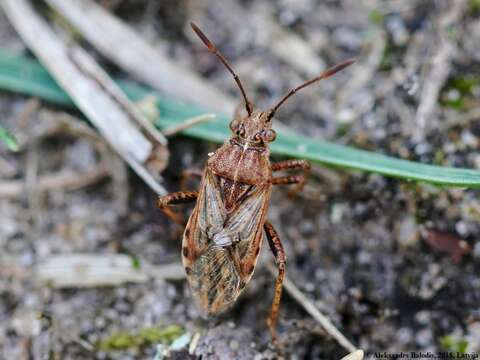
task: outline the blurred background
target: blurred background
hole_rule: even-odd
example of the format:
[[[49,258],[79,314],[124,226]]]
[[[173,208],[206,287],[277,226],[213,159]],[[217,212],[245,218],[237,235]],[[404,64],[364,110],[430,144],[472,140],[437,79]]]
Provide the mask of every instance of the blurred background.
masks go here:
[[[202,320],[190,296],[187,284],[179,273],[181,229],[155,208],[156,195],[111,149],[83,117],[83,113],[33,97],[0,92],[1,125],[16,137],[21,150],[13,152],[0,144],[0,359],[78,359],[89,358],[122,359],[152,358],[253,359],[339,359],[347,353],[286,293],[282,301],[279,331],[284,354],[268,346],[269,335],[264,322],[272,300],[274,279],[264,265],[272,257],[266,246],[253,279],[233,309],[218,320]],[[230,61],[257,107],[267,109],[291,88],[350,56],[357,58],[357,63],[326,81],[307,88],[290,99],[277,114],[276,121],[307,136],[424,163],[480,169],[480,19],[479,0],[365,0],[198,1],[103,0],[96,3],[121,20],[176,65],[188,69],[231,100],[226,109],[242,99],[231,76],[190,30],[189,21],[197,23]],[[315,164],[305,190],[292,199],[287,196],[287,188],[274,188],[268,216],[281,235],[288,258],[287,274],[310,300],[339,327],[343,334],[364,351],[480,351],[480,243],[480,203],[478,190],[434,186]],[[126,272],[118,283],[108,277],[102,287],[71,283],[67,286],[55,285],[55,278],[70,264],[66,254],[91,254],[94,266],[103,266],[94,255],[117,254],[135,268],[146,263],[153,269],[148,275]],[[169,192],[178,190],[182,170],[203,167],[208,154],[219,145],[180,135],[169,138],[170,159],[161,165],[163,184]],[[11,53],[32,56],[4,14],[0,10],[0,46]],[[73,37],[115,78],[139,80],[105,57],[73,30]],[[55,29],[68,27],[62,18],[41,1],[34,1],[35,9]],[[169,348],[171,341],[182,337],[193,352]],[[192,208],[187,206],[176,209],[186,218]],[[198,92],[198,103],[210,108]]]

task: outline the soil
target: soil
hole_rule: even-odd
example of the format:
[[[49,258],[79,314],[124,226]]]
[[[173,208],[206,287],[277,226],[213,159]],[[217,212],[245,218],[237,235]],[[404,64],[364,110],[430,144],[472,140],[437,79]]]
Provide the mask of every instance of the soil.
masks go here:
[[[61,170],[81,171],[99,160],[99,151],[86,137],[69,134],[44,135],[65,109],[14,94],[0,93],[1,123],[16,135],[23,150],[13,154],[0,145],[0,186],[13,179],[30,185],[14,197],[0,198],[0,358],[5,359],[148,359],[239,359],[339,359],[347,353],[287,294],[283,295],[279,328],[281,351],[271,346],[265,321],[273,294],[274,280],[264,265],[272,258],[266,245],[251,283],[232,310],[216,319],[203,319],[194,305],[185,281],[155,277],[144,283],[95,288],[56,289],[36,281],[35,269],[52,255],[72,253],[127,254],[137,262],[158,265],[180,262],[181,229],[155,209],[155,194],[120,162],[113,179],[109,177],[77,190],[36,191],[35,177]],[[262,35],[272,21],[313,49],[323,67],[354,56],[358,59],[356,67],[294,96],[277,115],[277,120],[306,135],[421,162],[480,169],[480,132],[478,108],[480,94],[479,1],[470,0],[459,18],[449,26],[450,39],[441,38],[439,28],[453,5],[447,0],[377,1],[332,0],[268,1],[217,1],[213,0],[164,2],[141,0],[104,0],[100,2],[179,63],[198,72],[219,89],[239,97],[234,81],[217,60],[202,47],[187,26],[193,18],[232,62],[258,107],[267,107],[290,88],[310,76],[307,66],[295,53],[279,55]],[[286,188],[274,188],[268,217],[279,232],[288,257],[287,275],[350,340],[365,352],[457,351],[480,352],[480,207],[479,190],[437,187],[353,171],[326,168],[316,163],[304,192],[291,199]],[[218,146],[179,136],[170,139],[171,160],[163,176],[167,190],[178,191],[181,170],[203,167],[207,154]],[[437,79],[429,64],[446,40],[455,46],[425,127],[415,121],[420,104],[427,102],[421,89]],[[160,337],[99,349],[99,344],[114,340],[121,334],[139,334],[146,328],[164,329],[177,324],[188,341],[183,348]],[[5,18],[0,14],[0,45],[16,51],[27,51]],[[112,74],[128,77],[107,61],[102,62]],[[270,21],[252,23],[248,14],[256,14]],[[192,209],[186,205],[178,209],[186,218]],[[25,109],[33,106],[35,110],[26,116]],[[477,109],[477,116],[466,116]]]

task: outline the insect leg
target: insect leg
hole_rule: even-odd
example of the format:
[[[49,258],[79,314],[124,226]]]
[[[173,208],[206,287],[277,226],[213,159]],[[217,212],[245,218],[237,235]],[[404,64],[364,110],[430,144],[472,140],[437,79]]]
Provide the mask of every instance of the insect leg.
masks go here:
[[[276,337],[277,333],[276,328],[278,317],[281,296],[286,264],[286,256],[280,239],[274,227],[267,221],[264,226],[264,227],[270,248],[275,258],[278,269],[278,275],[275,284],[275,291],[270,313],[267,320],[267,324],[271,332],[272,342],[276,342]]]
[[[197,200],[198,195],[198,191],[179,191],[181,192],[176,192],[165,195],[159,197],[156,204],[158,208],[164,212],[166,216],[175,222],[183,226],[184,225],[183,221],[180,216],[170,209],[169,210],[168,206],[172,205],[185,203]]]
[[[302,169],[306,172],[310,171],[311,166],[309,162],[305,160],[295,159],[290,159],[292,160],[288,160],[282,161],[272,164],[272,171],[277,171],[291,169]]]
[[[303,170],[303,173],[298,175],[286,176],[275,177],[271,180],[273,185],[296,184],[298,185],[289,191],[289,196],[293,196],[297,193],[302,190],[306,182],[306,179],[311,167],[310,163],[305,160],[287,160],[272,164],[272,170],[273,172],[277,171],[295,169],[299,169]]]

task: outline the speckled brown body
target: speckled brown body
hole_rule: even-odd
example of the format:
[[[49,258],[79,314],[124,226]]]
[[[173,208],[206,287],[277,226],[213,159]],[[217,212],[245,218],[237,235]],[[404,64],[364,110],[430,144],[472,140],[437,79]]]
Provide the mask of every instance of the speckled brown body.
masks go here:
[[[189,284],[196,302],[206,315],[217,314],[227,309],[233,304],[250,280],[257,262],[264,234],[277,263],[278,273],[275,283],[275,290],[271,308],[267,323],[270,329],[272,341],[276,342],[276,328],[286,264],[286,258],[281,241],[274,227],[266,220],[266,216],[272,185],[297,184],[295,192],[301,190],[305,182],[310,166],[305,160],[288,160],[270,164],[268,143],[275,141],[276,133],[271,127],[272,119],[279,107],[291,96],[301,89],[315,82],[328,77],[352,64],[354,60],[348,60],[328,69],[317,77],[306,82],[288,92],[277,104],[267,111],[255,111],[245,92],[240,80],[223,56],[215,46],[195,24],[191,23],[192,28],[206,46],[225,66],[233,76],[243,96],[246,115],[240,115],[238,110],[230,124],[232,135],[215,153],[211,154],[202,175],[201,185],[199,191],[182,191],[163,196],[158,199],[157,204],[171,219],[181,224],[181,219],[167,206],[193,201],[197,201],[183,234],[182,257]],[[273,178],[272,174],[278,170],[303,170],[303,174],[279,176]]]
[[[235,136],[230,139],[211,156],[204,171],[196,205],[184,231],[182,257],[191,289],[196,301],[205,314],[216,314],[223,311],[232,305],[252,276],[258,257],[263,238],[263,229],[270,196],[272,173],[269,160],[269,150],[263,142],[254,140],[255,135],[269,131],[269,124],[261,120],[261,113],[256,113],[249,119],[233,119],[232,128],[240,127]]]

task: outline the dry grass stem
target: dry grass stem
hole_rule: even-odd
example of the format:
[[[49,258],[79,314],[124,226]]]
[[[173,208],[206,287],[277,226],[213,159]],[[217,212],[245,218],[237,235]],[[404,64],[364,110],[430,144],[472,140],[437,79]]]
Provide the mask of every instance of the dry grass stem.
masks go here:
[[[438,36],[437,39],[437,47],[434,53],[430,58],[429,67],[423,81],[423,86],[421,90],[418,109],[416,115],[416,124],[417,130],[414,134],[414,141],[418,142],[424,139],[428,124],[434,115],[437,108],[439,95],[442,88],[450,73],[451,64],[451,60],[454,55],[456,50],[455,39],[452,39],[451,26],[459,21],[468,8],[469,2],[466,0],[459,0],[448,3],[451,5],[440,18],[437,25]]]
[[[335,326],[327,317],[320,312],[317,308],[299,289],[288,277],[285,277],[284,284],[284,288],[287,292],[293,298],[323,327],[327,333],[339,343],[342,347],[351,352],[358,350]],[[277,276],[277,270],[274,264],[268,262],[267,267],[269,271],[273,276]]]
[[[215,114],[203,114],[205,115],[201,115],[189,118],[179,124],[162,130],[162,133],[167,137],[175,135],[189,128],[205,122],[208,122],[213,120],[217,117],[216,116]]]
[[[72,0],[68,1],[56,0],[47,0],[47,3],[61,14],[78,29],[83,36],[105,56],[138,79],[158,90],[180,99],[210,108],[217,111],[228,114],[232,112],[235,106],[234,100],[213,87],[193,72],[176,64],[159,50],[149,44],[121,21],[90,0]]]
[[[155,153],[155,144],[150,141],[137,129],[132,121],[131,116],[117,100],[105,90],[105,80],[109,83],[109,87],[114,86],[112,81],[104,73],[93,77],[91,73],[87,75],[84,70],[88,68],[91,72],[98,69],[98,65],[92,66],[94,62],[85,51],[79,48],[73,50],[65,45],[59,37],[55,35],[45,21],[38,16],[27,0],[5,0],[1,4],[8,18],[23,39],[50,72],[57,81],[67,92],[75,103],[98,129],[109,143],[144,181],[158,194],[165,194],[166,190],[157,182],[154,176],[142,165]],[[71,60],[71,54],[75,54],[75,61]],[[97,78],[102,78],[103,83],[98,82]]]
[[[112,80],[108,75],[88,54],[77,47],[73,47],[69,54],[71,58],[79,67],[83,71],[88,75],[96,80],[102,87],[109,94],[116,100],[131,117],[135,121],[144,129],[149,138],[163,145],[167,145],[167,140],[142,113],[135,104],[131,102],[123,92]]]

